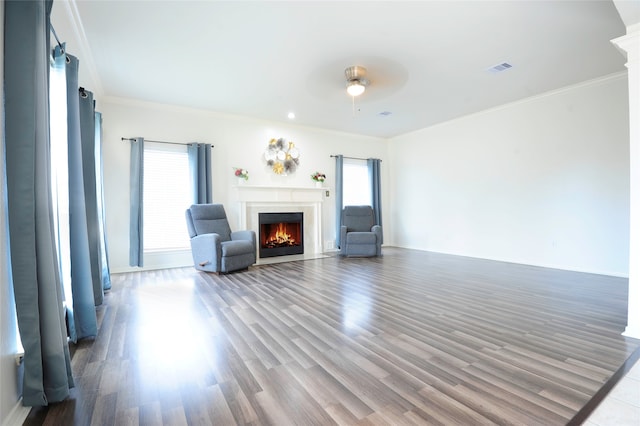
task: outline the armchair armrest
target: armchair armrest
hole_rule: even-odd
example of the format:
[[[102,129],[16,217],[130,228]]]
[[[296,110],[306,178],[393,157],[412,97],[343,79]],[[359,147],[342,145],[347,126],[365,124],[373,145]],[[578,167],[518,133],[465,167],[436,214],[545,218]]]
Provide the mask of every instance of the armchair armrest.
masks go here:
[[[191,244],[193,257],[195,262],[202,266],[212,263],[214,266],[219,265],[222,253],[220,234],[211,233],[209,234],[202,234],[191,238]]]
[[[257,242],[256,234],[254,231],[246,230],[242,231],[237,231],[231,232],[231,240],[242,240],[251,241],[251,243],[256,249],[257,250],[258,245],[257,247],[256,240]]]
[[[342,225],[340,229],[340,246],[339,246],[341,255],[346,253],[346,245],[347,227],[343,225]]]
[[[371,229],[371,231],[375,233],[377,238],[378,243],[381,244],[383,243],[383,239],[382,228],[380,225],[374,225]]]
[[[230,237],[231,235],[231,240],[248,240],[250,241],[255,239],[255,232],[250,230],[243,230],[241,231],[235,231],[231,232]]]
[[[242,231],[237,231],[231,232],[231,240],[244,240],[251,241],[254,247],[256,247],[256,240],[257,242],[256,234],[254,231],[250,230],[240,230]]]

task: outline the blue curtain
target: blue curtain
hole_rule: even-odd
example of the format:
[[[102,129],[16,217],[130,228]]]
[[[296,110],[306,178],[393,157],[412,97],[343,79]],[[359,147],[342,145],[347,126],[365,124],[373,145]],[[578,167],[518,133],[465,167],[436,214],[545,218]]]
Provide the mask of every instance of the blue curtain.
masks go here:
[[[341,233],[340,230],[342,223],[343,195],[343,165],[344,159],[343,155],[335,155],[336,162],[335,181],[335,197],[336,235],[336,247],[339,248],[341,247],[340,237]]]
[[[380,174],[381,160],[377,159],[373,159],[369,158],[367,162],[371,187],[372,207],[374,212],[375,224],[382,226],[381,211],[381,176]]]
[[[100,272],[102,287],[103,291],[111,289],[110,270],[106,238],[106,218],[104,206],[103,168],[102,145],[102,116],[100,112],[95,112],[95,129],[94,127],[95,134],[94,138],[96,158],[96,184],[97,192],[96,196],[98,220],[99,231],[100,259]]]
[[[198,143],[188,144],[188,153],[190,169],[192,176],[193,197],[194,203],[201,204],[208,203],[212,203],[211,172],[211,145]]]
[[[95,103],[92,92],[81,88],[76,94],[79,101],[80,113],[79,118],[81,135],[82,153],[83,175],[86,205],[86,217],[88,228],[89,250],[94,300],[95,307],[103,303],[105,285],[103,281],[103,237],[101,231],[103,227],[101,223],[102,216],[99,207],[98,195],[103,193],[98,186],[98,170],[97,166],[100,153],[97,149],[96,132],[96,120]],[[110,278],[108,284],[110,287]]]
[[[130,266],[134,266],[143,267],[143,192],[144,138],[138,137],[131,141],[130,172],[130,247],[129,262]]]
[[[50,174],[48,89],[50,12],[52,4],[50,0],[33,1],[12,1],[2,2],[5,8],[4,41],[5,132],[4,137],[7,180],[7,197],[11,264],[18,325],[24,349],[23,404],[27,406],[41,406],[66,399],[73,384],[67,341],[53,223]]]
[[[97,324],[93,286],[87,215],[87,205],[85,197],[85,182],[80,120],[80,105],[78,93],[78,59],[72,55],[66,54],[67,112],[67,135],[69,186],[69,215],[71,262],[71,269],[72,307],[69,303],[69,295],[67,295],[67,302],[69,330],[70,339],[74,342],[82,338],[95,336],[97,332]]]

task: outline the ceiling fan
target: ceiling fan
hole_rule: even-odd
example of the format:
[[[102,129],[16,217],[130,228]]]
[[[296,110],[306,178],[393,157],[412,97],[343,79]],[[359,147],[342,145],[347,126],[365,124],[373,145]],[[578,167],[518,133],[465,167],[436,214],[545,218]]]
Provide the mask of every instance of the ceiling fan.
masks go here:
[[[361,66],[352,66],[345,69],[345,75],[347,80],[346,85],[348,94],[355,98],[365,92],[365,88],[370,84],[369,80],[365,78],[367,70]]]

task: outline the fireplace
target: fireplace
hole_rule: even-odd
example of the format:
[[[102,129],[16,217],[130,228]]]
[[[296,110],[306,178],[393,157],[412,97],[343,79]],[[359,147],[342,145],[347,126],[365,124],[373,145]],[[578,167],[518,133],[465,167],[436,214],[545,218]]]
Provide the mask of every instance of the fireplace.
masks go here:
[[[259,257],[262,258],[298,254],[304,254],[303,212],[296,212],[294,213],[259,213]]]
[[[261,259],[259,255],[260,242],[259,238],[260,234],[259,213],[278,212],[294,213],[299,212],[303,213],[303,254],[295,257],[312,257],[323,254],[323,203],[325,199],[325,188],[307,187],[292,187],[249,185],[238,185],[233,188],[232,193],[238,201],[238,220],[237,229],[244,229],[253,230],[257,236],[258,264],[264,264],[289,260],[287,256],[279,256]]]

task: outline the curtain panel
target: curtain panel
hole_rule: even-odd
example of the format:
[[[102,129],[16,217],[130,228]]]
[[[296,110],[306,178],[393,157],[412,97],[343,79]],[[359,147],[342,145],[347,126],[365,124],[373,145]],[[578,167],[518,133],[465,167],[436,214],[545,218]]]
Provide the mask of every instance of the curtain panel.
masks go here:
[[[69,217],[71,261],[71,282],[72,294],[70,299],[67,294],[67,300],[72,299],[71,307],[67,302],[67,309],[71,310],[69,320],[69,334],[72,341],[76,343],[78,339],[95,336],[97,332],[97,320],[95,310],[95,303],[92,272],[87,215],[88,204],[85,195],[85,188],[91,184],[85,182],[83,150],[81,137],[80,106],[78,91],[78,59],[72,55],[66,54],[67,114],[67,134],[69,189]]]
[[[41,406],[66,399],[73,384],[67,341],[53,223],[53,208],[51,199],[48,92],[50,16],[52,1],[4,1],[5,12],[4,33],[5,143],[7,194],[11,265],[18,325],[24,349],[23,404],[27,406]]]
[[[193,198],[195,204],[207,204],[212,203],[212,189],[211,178],[212,174],[211,165],[211,144],[194,143],[187,146],[190,170],[192,176]]]
[[[95,116],[94,120],[95,122],[94,135],[96,158],[96,185],[97,191],[96,198],[97,204],[100,247],[100,272],[102,287],[103,291],[111,289],[110,270],[106,236],[106,217],[104,205],[103,166],[102,143],[102,116],[100,112],[94,112]]]
[[[88,229],[89,252],[94,301],[95,306],[102,304],[104,297],[102,239],[101,211],[99,209],[98,195],[102,193],[98,185],[98,168],[100,152],[97,148],[95,103],[92,92],[81,88],[75,92],[79,102],[79,118],[82,152],[83,175],[86,205],[86,218]]]
[[[131,141],[130,170],[130,243],[129,266],[143,267],[143,188],[144,166],[144,138],[138,137]]]
[[[374,213],[375,224],[382,226],[381,209],[382,209],[381,198],[381,172],[380,174],[381,163],[381,159],[370,159],[367,160],[371,190],[372,206]]]
[[[343,171],[344,155],[335,155],[336,162],[335,177],[336,181],[335,186],[335,197],[336,235],[336,246],[339,250],[341,246],[340,236],[341,234],[342,217],[343,201]]]

